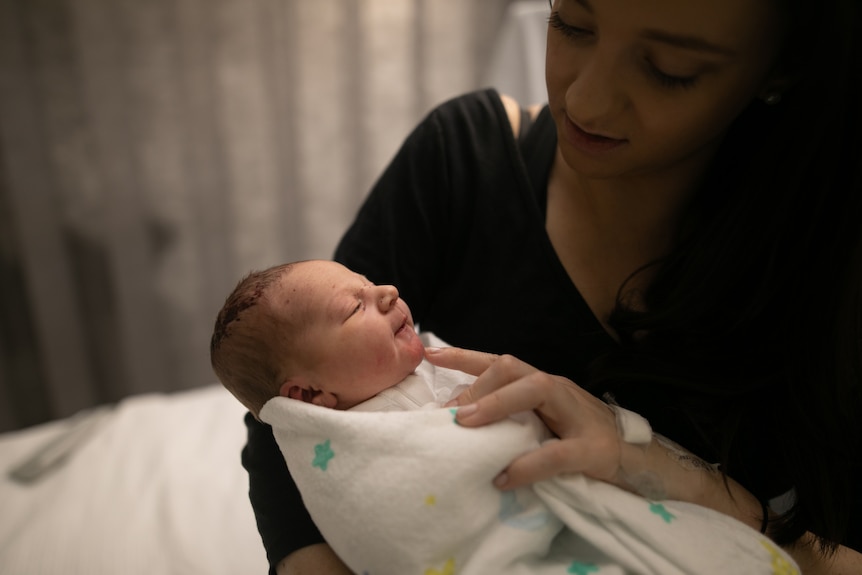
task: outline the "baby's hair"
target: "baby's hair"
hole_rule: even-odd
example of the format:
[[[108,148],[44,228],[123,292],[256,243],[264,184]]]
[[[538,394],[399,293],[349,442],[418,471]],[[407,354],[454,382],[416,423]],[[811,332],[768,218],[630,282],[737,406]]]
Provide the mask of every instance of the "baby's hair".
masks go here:
[[[244,405],[257,417],[259,411],[265,403],[279,393],[278,346],[274,345],[280,340],[273,317],[261,303],[270,287],[292,270],[295,262],[271,267],[261,271],[252,271],[241,280],[227,298],[217,316],[210,344],[210,355],[212,367],[220,382]]]

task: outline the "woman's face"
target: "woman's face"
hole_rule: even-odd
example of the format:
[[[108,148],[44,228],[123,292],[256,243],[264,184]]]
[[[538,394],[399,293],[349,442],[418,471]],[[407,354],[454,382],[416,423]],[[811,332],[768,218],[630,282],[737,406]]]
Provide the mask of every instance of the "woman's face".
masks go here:
[[[613,178],[668,173],[678,169],[701,170],[711,158],[727,128],[753,99],[769,90],[769,77],[779,51],[782,25],[773,0],[556,0],[548,29],[546,75],[550,107],[558,130],[560,153],[568,166],[585,177]]]

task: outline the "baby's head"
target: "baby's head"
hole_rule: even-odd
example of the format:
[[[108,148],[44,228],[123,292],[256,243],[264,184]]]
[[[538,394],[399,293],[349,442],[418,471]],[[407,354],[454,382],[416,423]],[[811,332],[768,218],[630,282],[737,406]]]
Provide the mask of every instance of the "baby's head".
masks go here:
[[[394,286],[377,286],[341,265],[330,261],[312,260],[278,266],[247,275],[228,297],[217,318],[211,342],[211,361],[216,374],[225,387],[256,416],[267,400],[280,395],[336,409],[347,409],[398,383],[413,371],[423,358],[424,348],[414,329],[410,311]]]

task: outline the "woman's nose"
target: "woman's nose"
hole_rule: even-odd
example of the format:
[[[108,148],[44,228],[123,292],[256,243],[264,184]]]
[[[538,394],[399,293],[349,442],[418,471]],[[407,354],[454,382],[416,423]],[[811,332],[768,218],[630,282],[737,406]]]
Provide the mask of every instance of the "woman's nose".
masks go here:
[[[613,75],[607,72],[612,63],[595,57],[588,62],[569,86],[566,95],[566,102],[570,117],[584,130],[602,130],[607,128],[608,119],[613,118],[621,111],[622,103],[625,99]]]
[[[384,285],[380,286],[377,286],[375,295],[378,308],[384,313],[390,310],[398,299],[399,295],[398,289],[391,285]]]

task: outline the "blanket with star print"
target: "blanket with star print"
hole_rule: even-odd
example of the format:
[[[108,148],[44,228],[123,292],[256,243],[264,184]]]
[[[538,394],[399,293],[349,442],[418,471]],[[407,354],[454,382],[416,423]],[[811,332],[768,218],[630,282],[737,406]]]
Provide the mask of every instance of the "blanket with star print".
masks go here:
[[[548,432],[533,413],[480,428],[463,428],[454,421],[453,410],[445,408],[379,412],[337,411],[281,397],[270,400],[259,414],[271,427],[309,511],[328,543],[353,572],[362,575],[528,575],[699,574],[799,574],[794,562],[762,534],[731,518],[696,505],[673,501],[652,501],[581,475],[555,478],[513,491],[501,492],[492,486],[492,479],[516,457],[536,447]]]

